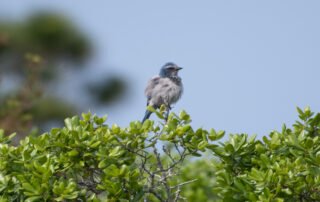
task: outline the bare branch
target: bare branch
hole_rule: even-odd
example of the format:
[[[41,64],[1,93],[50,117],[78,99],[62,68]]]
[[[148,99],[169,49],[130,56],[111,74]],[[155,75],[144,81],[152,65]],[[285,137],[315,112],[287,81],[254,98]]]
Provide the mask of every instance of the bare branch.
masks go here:
[[[172,189],[179,188],[184,185],[197,181],[199,179],[195,179],[188,181],[184,182],[172,187],[169,187]]]
[[[153,153],[155,154],[156,158],[159,171],[162,175],[162,177],[160,181],[164,186],[167,194],[167,198],[170,199],[171,197],[171,192],[170,187],[167,181],[167,178],[166,171],[163,167],[163,165],[160,158],[160,155],[157,150],[156,145],[153,145]]]
[[[157,173],[162,172],[166,172],[172,169],[178,165],[176,164],[179,164],[183,162],[186,157],[186,156],[190,155],[190,153],[186,153],[186,150],[184,150],[181,155],[179,159],[179,160],[173,162],[169,167],[165,169],[163,168],[156,172]]]
[[[166,155],[167,153],[167,155],[173,163],[174,161],[175,163],[175,161],[172,155],[171,156],[171,151],[169,149],[168,150],[164,144],[163,146],[163,150]]]
[[[175,142],[174,145],[175,146],[176,150],[179,154],[181,157],[181,153],[179,148],[177,144]]]
[[[177,192],[176,190],[176,195],[174,201],[175,202],[177,202],[180,197],[181,190],[179,185]]]
[[[181,186],[191,183],[197,180],[197,179],[192,180],[178,184],[174,186],[170,186],[170,181],[173,177],[179,173],[179,165],[182,164],[186,157],[190,155],[194,152],[189,150],[181,143],[172,142],[173,148],[163,145],[162,149],[164,153],[159,152],[157,146],[158,139],[162,132],[158,132],[153,137],[145,139],[149,144],[148,148],[132,148],[126,145],[122,144],[122,142],[119,138],[118,142],[124,149],[131,153],[136,155],[139,159],[139,167],[141,174],[142,172],[141,178],[143,178],[147,181],[144,189],[146,194],[150,194],[157,198],[160,202],[176,202],[181,199],[184,199],[181,195]],[[167,157],[169,159],[168,164],[164,165],[163,157]],[[148,200],[147,195],[144,199],[144,202]]]

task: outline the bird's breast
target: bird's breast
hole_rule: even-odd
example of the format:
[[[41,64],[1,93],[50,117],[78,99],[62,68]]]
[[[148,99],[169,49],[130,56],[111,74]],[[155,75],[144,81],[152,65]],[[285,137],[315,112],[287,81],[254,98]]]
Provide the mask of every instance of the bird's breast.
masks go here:
[[[163,104],[170,105],[176,102],[180,99],[181,96],[183,91],[183,87],[181,81],[181,79],[176,80],[178,79],[163,78],[159,77],[155,80],[150,80],[153,81],[148,86],[145,91],[148,98],[148,104],[152,105],[153,106],[160,106]]]
[[[162,96],[168,103],[168,104],[172,104],[176,102],[180,99],[181,96],[183,91],[183,87],[181,81],[177,82],[172,80],[168,78],[166,78],[163,80],[162,87],[163,91]]]

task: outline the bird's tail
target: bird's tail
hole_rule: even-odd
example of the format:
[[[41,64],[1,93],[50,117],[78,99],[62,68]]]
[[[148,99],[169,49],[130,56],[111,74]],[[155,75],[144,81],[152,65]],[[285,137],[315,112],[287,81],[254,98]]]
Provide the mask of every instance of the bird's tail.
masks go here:
[[[151,111],[147,110],[146,109],[145,115],[142,121],[143,124],[144,122],[144,121],[148,119],[152,113]]]

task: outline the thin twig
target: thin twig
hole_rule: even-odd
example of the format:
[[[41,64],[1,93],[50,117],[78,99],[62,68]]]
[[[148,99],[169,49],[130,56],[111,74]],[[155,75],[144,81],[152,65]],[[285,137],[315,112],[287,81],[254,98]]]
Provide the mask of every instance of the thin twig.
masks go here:
[[[178,188],[184,185],[197,181],[199,179],[192,179],[194,180],[187,181],[179,184],[172,187],[170,187],[170,189],[174,189],[178,187]]]
[[[168,150],[163,144],[163,150],[166,155],[167,153],[167,155],[173,163],[174,161],[175,163],[175,160],[172,156],[170,150]]]
[[[176,161],[172,163],[169,167],[165,169],[163,168],[158,171],[155,172],[157,173],[162,172],[166,172],[174,168],[175,166],[176,168],[176,165],[182,162],[183,162],[186,157],[187,156],[191,154],[187,153],[186,154],[186,150],[184,150],[181,155],[179,159],[179,160]]]
[[[164,186],[166,190],[168,200],[169,199],[171,198],[171,193],[170,186],[168,184],[166,176],[166,171],[163,167],[160,157],[160,154],[159,154],[155,145],[153,145],[153,153],[155,154],[159,171],[162,175],[162,177],[160,181]]]
[[[177,144],[175,142],[174,145],[176,149],[180,156],[181,156],[181,153]]]
[[[177,202],[179,200],[181,191],[180,187],[179,185],[177,192],[176,190],[176,195],[174,201],[175,202]]]

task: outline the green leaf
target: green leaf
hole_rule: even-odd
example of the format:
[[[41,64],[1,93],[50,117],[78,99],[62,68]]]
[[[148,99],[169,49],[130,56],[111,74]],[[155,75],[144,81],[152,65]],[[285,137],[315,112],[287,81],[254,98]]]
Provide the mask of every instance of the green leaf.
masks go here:
[[[90,144],[90,148],[97,148],[101,143],[101,141],[95,141],[97,142],[92,142],[94,143]]]
[[[119,134],[120,132],[120,128],[117,124],[113,124],[111,129],[114,134]]]
[[[119,176],[120,172],[120,171],[117,167],[116,165],[112,164],[103,170],[105,174],[106,174],[110,176],[116,177]]]
[[[95,124],[100,125],[101,125],[107,120],[107,116],[105,116],[101,118],[100,118],[96,116],[94,116],[94,120]]]
[[[211,129],[209,134],[208,137],[210,140],[215,141],[220,139],[225,135],[225,131],[219,131],[218,133],[213,129]]]
[[[180,112],[179,117],[181,120],[188,121],[190,120],[190,115],[186,113],[187,112],[183,110],[183,111]]]
[[[64,121],[67,128],[67,129],[72,130],[73,128],[72,124],[72,120],[70,118],[66,118],[65,121]]]
[[[205,141],[201,141],[198,145],[198,149],[200,150],[204,150],[208,144],[209,143]]]
[[[151,106],[147,106],[147,110],[156,114],[158,118],[163,119],[164,119],[164,117],[161,112],[162,111],[163,113],[164,109],[164,105],[162,105],[160,109],[160,111],[158,111]]]
[[[90,120],[92,115],[91,112],[87,112],[89,113],[83,113],[81,114],[83,119],[86,121],[89,121]]]
[[[98,169],[99,167],[101,169],[106,167],[110,165],[110,161],[106,159],[105,159],[101,161],[100,161],[98,165]]]
[[[27,183],[22,183],[22,185],[23,189],[24,189],[30,192],[34,192],[35,190],[35,189],[31,184],[26,182]]]
[[[235,151],[233,146],[232,145],[228,143],[227,145],[226,143],[225,149],[227,153],[234,153],[234,151]]]
[[[31,196],[33,197],[29,197],[24,201],[27,202],[35,202],[39,201],[43,199],[41,196]]]
[[[121,156],[124,152],[121,147],[122,146],[115,146],[117,147],[113,148],[109,154],[110,157],[117,157]]]
[[[74,149],[72,150],[67,153],[69,155],[67,156],[73,157],[77,156],[79,153],[76,149]]]
[[[128,166],[124,164],[125,165],[122,165],[120,169],[120,173],[118,173],[122,176],[124,176],[129,170]]]
[[[288,195],[292,195],[292,191],[288,188],[286,188],[284,189],[280,190]]]
[[[301,120],[305,120],[305,115],[303,111],[298,107],[296,108],[299,114],[299,116]]]
[[[312,114],[309,106],[307,106],[306,108],[305,106],[304,112],[305,116],[309,118]]]
[[[191,156],[199,157],[203,156],[199,153],[197,152],[195,152],[191,154],[193,155]]]

